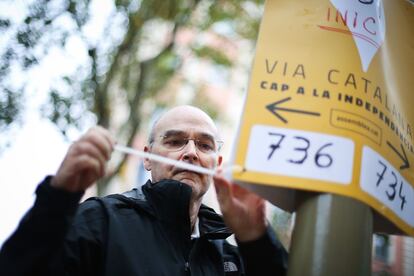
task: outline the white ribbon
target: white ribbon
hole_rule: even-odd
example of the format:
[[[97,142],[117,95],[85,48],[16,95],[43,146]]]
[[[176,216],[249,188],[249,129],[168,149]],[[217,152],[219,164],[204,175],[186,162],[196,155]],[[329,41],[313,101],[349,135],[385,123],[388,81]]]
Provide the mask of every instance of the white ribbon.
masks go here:
[[[115,145],[114,149],[118,151],[123,153],[130,154],[143,158],[147,158],[158,162],[162,162],[168,164],[187,170],[203,174],[211,175],[212,176],[216,174],[216,170],[209,169],[199,166],[191,164],[181,161],[168,158],[162,156],[147,152],[136,150],[132,148],[119,145]],[[236,170],[240,170],[239,166],[232,166],[226,169]],[[224,174],[224,168],[223,171]]]

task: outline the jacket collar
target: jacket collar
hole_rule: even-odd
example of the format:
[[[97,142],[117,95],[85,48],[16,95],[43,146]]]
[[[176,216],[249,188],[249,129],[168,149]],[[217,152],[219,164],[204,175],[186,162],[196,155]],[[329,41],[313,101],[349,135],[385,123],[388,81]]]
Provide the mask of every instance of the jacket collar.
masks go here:
[[[200,220],[200,231],[201,235],[209,239],[224,239],[228,237],[233,234],[230,230],[225,224],[221,216],[214,211],[215,210],[202,204],[200,208],[198,216]]]
[[[172,223],[182,222],[189,223],[189,206],[191,194],[192,192],[191,187],[181,182],[173,180],[163,180],[153,183],[148,180],[146,184],[142,187],[142,191],[147,201],[155,211],[158,218],[164,221]]]
[[[172,180],[164,180],[154,183],[148,180],[146,184],[139,188],[136,188],[123,194],[119,199],[134,207],[143,210],[168,224],[190,225],[189,210],[189,205],[192,191],[190,186],[178,181]],[[233,234],[225,225],[221,216],[216,213],[213,209],[202,204],[198,215],[200,223],[199,225],[201,237],[209,239],[224,239]]]

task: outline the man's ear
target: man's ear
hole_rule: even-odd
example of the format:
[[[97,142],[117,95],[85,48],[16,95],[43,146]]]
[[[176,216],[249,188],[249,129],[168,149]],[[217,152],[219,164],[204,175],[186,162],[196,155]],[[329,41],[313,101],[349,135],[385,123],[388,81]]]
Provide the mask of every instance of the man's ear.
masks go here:
[[[143,163],[144,163],[144,167],[147,171],[151,171],[151,163],[150,159],[146,158],[144,158]],[[148,146],[145,146],[144,148],[144,152],[150,152],[150,150]]]

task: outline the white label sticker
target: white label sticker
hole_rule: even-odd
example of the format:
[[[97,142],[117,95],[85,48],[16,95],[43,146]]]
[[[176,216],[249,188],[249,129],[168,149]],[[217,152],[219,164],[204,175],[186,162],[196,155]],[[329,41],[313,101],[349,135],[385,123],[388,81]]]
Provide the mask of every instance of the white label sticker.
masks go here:
[[[321,180],[334,182],[342,184],[349,184],[352,178],[354,150],[354,141],[341,137],[305,131],[280,128],[262,125],[257,125],[252,128],[249,142],[245,165],[247,170],[289,176]]]
[[[363,151],[361,172],[360,181],[360,185],[363,190],[375,198],[393,211],[397,216],[408,224],[414,227],[414,191],[412,187],[401,175],[396,168],[392,166],[389,162],[378,153],[369,147],[364,145]]]
[[[346,24],[355,42],[361,59],[362,67],[365,72],[367,71],[373,57],[384,42],[385,34],[385,18],[382,0],[331,0],[332,3],[340,13],[342,18],[341,20]]]

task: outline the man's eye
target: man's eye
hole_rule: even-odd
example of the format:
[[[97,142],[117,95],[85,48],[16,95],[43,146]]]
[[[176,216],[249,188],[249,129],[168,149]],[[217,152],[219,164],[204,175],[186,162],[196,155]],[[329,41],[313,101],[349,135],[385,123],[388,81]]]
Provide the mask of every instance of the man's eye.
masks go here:
[[[200,140],[199,145],[202,150],[208,151],[212,151],[214,148],[214,147],[211,143],[201,142]]]
[[[167,144],[171,146],[180,146],[184,144],[183,139],[169,139],[166,141],[166,145]]]

